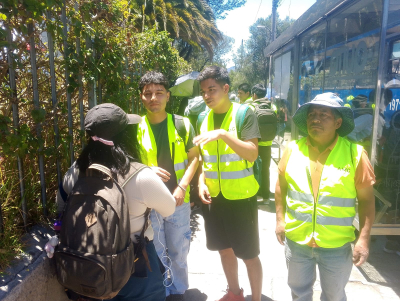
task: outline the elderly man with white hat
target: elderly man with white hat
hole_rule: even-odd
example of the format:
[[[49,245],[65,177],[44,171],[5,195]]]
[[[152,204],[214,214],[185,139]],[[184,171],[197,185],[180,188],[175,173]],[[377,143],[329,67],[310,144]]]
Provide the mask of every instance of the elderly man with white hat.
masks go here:
[[[306,137],[291,142],[286,149],[279,164],[279,178],[276,185],[275,199],[276,203],[276,233],[278,241],[284,246],[288,270],[288,283],[291,289],[293,300],[312,300],[313,286],[316,279],[316,266],[318,265],[322,290],[321,300],[338,301],[346,300],[345,287],[348,281],[353,263],[358,266],[365,262],[369,253],[369,241],[371,228],[375,214],[373,186],[375,182],[375,176],[366,152],[362,147],[343,138],[355,128],[352,109],[339,105],[344,102],[334,93],[324,93],[316,96],[312,101],[301,106],[293,117],[294,122],[301,132],[306,133]],[[356,199],[358,203],[360,227],[357,241],[353,221],[356,215]],[[354,252],[350,244],[355,241]]]

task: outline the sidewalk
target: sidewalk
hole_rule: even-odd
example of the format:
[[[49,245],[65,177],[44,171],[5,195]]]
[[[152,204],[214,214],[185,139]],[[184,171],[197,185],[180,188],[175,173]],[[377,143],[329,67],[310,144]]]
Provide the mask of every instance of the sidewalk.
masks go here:
[[[395,254],[387,254],[383,252],[383,246],[386,241],[385,237],[374,237],[371,243],[370,257],[367,263],[360,269],[353,267],[349,283],[346,287],[347,296],[349,301],[389,301],[400,300],[400,257]],[[206,241],[204,229],[204,221],[200,210],[196,210],[192,215],[191,223],[192,233],[192,239],[188,261],[189,269],[189,280],[190,288],[185,295],[185,301],[210,301],[219,300],[224,294],[227,285],[218,253],[209,251],[206,247]],[[287,273],[284,255],[284,247],[277,242],[275,234],[275,223],[274,204],[259,206],[259,227],[261,252],[260,257],[263,267],[263,300],[276,300],[281,301],[291,300],[290,290],[286,283]],[[239,259],[239,281],[247,300],[251,300],[251,292],[244,263]],[[271,189],[273,192],[276,181],[277,171],[276,164],[271,161]],[[314,287],[314,300],[320,300],[321,289],[320,289],[318,277]]]

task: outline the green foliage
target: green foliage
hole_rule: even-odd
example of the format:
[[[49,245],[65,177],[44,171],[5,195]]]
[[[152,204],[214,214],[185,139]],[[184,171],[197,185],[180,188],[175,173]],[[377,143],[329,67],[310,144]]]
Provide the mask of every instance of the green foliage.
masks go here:
[[[158,31],[167,31],[171,37],[177,40],[181,40],[197,48],[204,47],[211,55],[213,48],[221,38],[221,34],[216,26],[214,14],[209,5],[204,0],[140,0],[138,1],[132,1],[129,6],[132,13],[130,21],[135,28],[140,31],[144,31],[150,28],[154,28]]]
[[[171,85],[173,84],[177,77],[190,71],[189,67],[183,59],[179,55],[177,49],[171,47],[172,40],[165,31],[157,33],[155,30],[151,30],[135,35],[135,46],[139,49],[134,56],[134,60],[142,62],[142,65],[145,70],[158,70],[166,75]],[[180,66],[179,69],[175,67]]]
[[[188,60],[193,70],[202,71],[205,66],[212,65],[217,65],[221,66],[226,67],[227,62],[227,58],[224,56],[231,51],[232,46],[235,40],[229,36],[223,35],[221,39],[213,50],[213,57],[204,49],[194,49],[191,53],[189,60]]]
[[[266,18],[259,18],[250,28],[250,37],[245,44],[240,47],[234,57],[234,61],[236,66],[236,71],[231,71],[230,75],[233,89],[237,89],[238,86],[243,83],[249,83],[251,86],[260,83],[266,85],[269,72],[269,59],[264,56],[264,50],[271,42],[271,27],[272,19],[270,15]],[[276,37],[279,37],[295,20],[287,18],[277,20]]]
[[[212,9],[217,20],[218,19],[225,19],[226,15],[226,12],[240,7],[244,5],[246,2],[246,0],[228,0],[224,1],[218,0],[205,0]]]
[[[56,162],[60,162],[61,176],[71,164],[69,144],[73,142],[73,151],[75,159],[81,150],[84,134],[81,128],[81,118],[80,105],[83,105],[83,115],[89,108],[89,98],[97,99],[97,103],[104,102],[114,102],[128,112],[141,112],[137,81],[146,70],[156,69],[166,73],[171,83],[179,76],[190,71],[189,65],[180,57],[178,51],[172,47],[173,40],[166,31],[148,30],[142,32],[135,25],[136,12],[127,0],[83,0],[76,6],[76,1],[66,0],[66,12],[68,31],[65,37],[63,29],[61,0],[4,0],[0,12],[0,47],[8,46],[6,27],[13,32],[13,66],[16,70],[16,91],[11,90],[7,58],[4,54],[0,56],[0,191],[3,233],[0,233],[0,272],[7,264],[8,254],[15,254],[21,247],[19,239],[24,230],[19,176],[16,162],[18,154],[23,168],[24,197],[27,203],[27,227],[39,223],[51,224],[56,215],[55,199],[59,180],[57,173]],[[39,174],[38,155],[44,155],[44,163],[48,218],[43,217],[44,208],[41,199],[41,183]],[[33,100],[32,70],[30,52],[31,47],[35,48],[36,58],[39,107],[34,107]],[[53,103],[51,91],[49,48],[47,33],[54,39],[55,98]],[[71,100],[72,124],[72,136],[68,125],[68,111],[67,92]],[[33,23],[35,45],[29,45],[28,24]],[[13,126],[13,109],[17,109],[19,118],[18,126]],[[57,125],[58,136],[56,136],[55,125]],[[47,16],[47,9],[52,13]],[[39,130],[41,137],[36,134]]]

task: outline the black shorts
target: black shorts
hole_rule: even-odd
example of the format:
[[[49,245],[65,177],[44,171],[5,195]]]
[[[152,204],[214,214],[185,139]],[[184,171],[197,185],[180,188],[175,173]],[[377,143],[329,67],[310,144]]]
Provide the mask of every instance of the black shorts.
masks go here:
[[[255,196],[248,199],[236,200],[229,200],[224,198],[221,192],[217,197],[213,198],[210,205],[203,204],[203,215],[205,222],[205,226],[207,242],[207,248],[214,251],[232,248],[237,258],[250,259],[257,257],[260,253],[259,242],[258,219],[258,211],[256,198]]]

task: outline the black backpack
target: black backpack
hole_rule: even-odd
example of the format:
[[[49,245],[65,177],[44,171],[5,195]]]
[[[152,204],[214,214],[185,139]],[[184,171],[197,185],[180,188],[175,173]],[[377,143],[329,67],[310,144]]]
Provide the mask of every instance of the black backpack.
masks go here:
[[[264,98],[252,102],[251,104],[255,109],[254,111],[257,117],[261,137],[260,141],[271,141],[275,138],[277,130],[278,120],[276,112],[273,110],[271,101]]]
[[[56,264],[56,271],[58,280],[62,286],[79,294],[96,299],[109,299],[114,297],[127,282],[134,271],[135,253],[134,247],[130,237],[130,224],[128,207],[123,189],[124,185],[136,174],[146,166],[139,163],[132,163],[129,173],[123,178],[118,179],[118,182],[113,179],[111,172],[107,167],[99,164],[92,164],[88,169],[85,175],[79,177],[67,199],[62,218],[62,224],[60,234],[60,243],[56,248],[54,256]],[[146,221],[141,236],[143,236],[148,224],[148,215],[151,210],[146,210]]]

